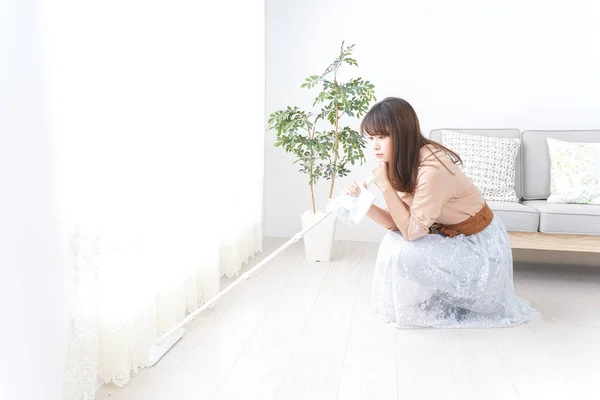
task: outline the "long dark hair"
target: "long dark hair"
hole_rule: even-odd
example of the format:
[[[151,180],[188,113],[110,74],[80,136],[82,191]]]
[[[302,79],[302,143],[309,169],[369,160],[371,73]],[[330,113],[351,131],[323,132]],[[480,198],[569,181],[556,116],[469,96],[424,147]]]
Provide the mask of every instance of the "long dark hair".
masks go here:
[[[396,191],[408,193],[413,193],[416,186],[418,168],[420,164],[420,149],[426,145],[432,145],[446,152],[454,164],[463,163],[459,155],[435,141],[426,138],[422,135],[418,118],[412,106],[406,101],[400,98],[388,97],[372,106],[361,122],[360,131],[364,136],[391,136],[392,148],[388,168],[390,182]]]

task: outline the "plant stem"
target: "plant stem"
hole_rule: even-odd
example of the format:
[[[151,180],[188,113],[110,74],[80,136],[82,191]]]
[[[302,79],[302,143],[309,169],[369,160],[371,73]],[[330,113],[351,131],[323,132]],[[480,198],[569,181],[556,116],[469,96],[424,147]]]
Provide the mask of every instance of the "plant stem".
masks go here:
[[[315,201],[313,185],[311,182],[310,187],[311,196],[312,204],[312,208],[313,214],[316,214],[316,210]]]
[[[314,152],[312,146],[311,147],[311,156],[310,160],[309,179],[311,196],[312,208],[313,214],[316,214],[316,210],[314,193],[313,182],[313,176],[314,156]],[[312,135],[310,129],[307,129],[309,139],[312,139],[314,136],[314,127],[313,130]]]
[[[336,107],[335,130],[334,154],[333,168],[330,189],[329,198],[332,198],[335,181],[336,172],[338,156],[339,138],[339,106],[337,103],[337,95],[336,98]],[[334,78],[334,83],[336,86],[336,93],[337,91],[337,83],[335,75]]]

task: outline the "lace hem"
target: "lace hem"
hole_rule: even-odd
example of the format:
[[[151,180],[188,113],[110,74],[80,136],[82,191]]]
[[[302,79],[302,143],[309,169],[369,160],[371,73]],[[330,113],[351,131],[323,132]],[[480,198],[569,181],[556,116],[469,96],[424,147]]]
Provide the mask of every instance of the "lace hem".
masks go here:
[[[409,225],[409,232],[429,233],[430,227],[437,221],[430,217],[423,214],[414,212],[411,210],[409,210],[410,214]]]

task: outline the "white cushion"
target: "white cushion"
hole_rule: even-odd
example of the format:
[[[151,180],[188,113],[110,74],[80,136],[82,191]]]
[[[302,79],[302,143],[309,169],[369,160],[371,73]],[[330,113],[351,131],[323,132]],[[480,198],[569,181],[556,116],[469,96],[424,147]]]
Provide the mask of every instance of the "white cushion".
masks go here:
[[[591,204],[600,205],[600,143],[578,143],[561,141],[547,137],[551,166],[550,170],[551,186],[551,192],[547,202],[552,203]]]
[[[547,200],[550,195],[550,173],[551,165],[549,151],[547,142],[547,138],[551,138],[570,142],[589,143],[600,143],[600,130],[569,130],[563,131],[557,130],[541,131],[527,130],[522,133],[522,141],[520,153],[523,163],[522,175],[524,180],[522,181],[523,187],[522,197],[526,200]]]
[[[521,142],[521,138],[505,138],[473,135],[445,130],[442,133],[442,144],[457,153],[463,161],[462,169],[464,173],[472,179],[476,187],[480,189],[484,198],[489,201],[518,202],[515,187],[515,180],[516,174],[515,169],[517,156]]]
[[[442,131],[449,131],[473,135],[481,136],[507,138],[522,138],[520,129],[463,129],[445,128],[443,129],[436,129],[431,131],[430,138],[438,143],[442,143]],[[523,196],[523,183],[522,185],[523,170],[522,166],[523,162],[523,154],[525,142],[523,137],[516,159],[515,175],[515,189],[517,198],[521,199]],[[549,166],[548,168],[548,187],[549,185]],[[544,147],[546,147],[545,142],[544,143]]]

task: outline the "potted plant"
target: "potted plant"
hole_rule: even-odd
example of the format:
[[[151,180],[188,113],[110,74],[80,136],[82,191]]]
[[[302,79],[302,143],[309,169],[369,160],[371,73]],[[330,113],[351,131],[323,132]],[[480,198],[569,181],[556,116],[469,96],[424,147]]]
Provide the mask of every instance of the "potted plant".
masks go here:
[[[351,57],[355,45],[345,46],[343,41],[339,54],[321,75],[312,75],[300,87],[311,89],[320,84],[321,90],[315,98],[312,107],[318,106],[320,110],[316,115],[296,107],[288,107],[270,114],[268,121],[268,130],[276,132],[275,147],[281,147],[287,152],[295,156],[295,161],[300,167],[299,172],[307,174],[312,208],[304,212],[301,217],[303,229],[309,226],[324,216],[324,211],[316,209],[314,187],[320,179],[330,180],[328,199],[332,197],[336,178],[348,175],[350,166],[366,161],[363,150],[366,146],[366,140],[357,131],[346,125],[342,126],[342,121],[357,119],[367,112],[372,101],[376,101],[373,84],[361,78],[356,78],[343,82],[338,81],[338,71],[342,65],[358,66],[357,61]],[[336,218],[332,217],[327,219],[306,234],[304,238],[306,257],[312,261],[330,261]]]

